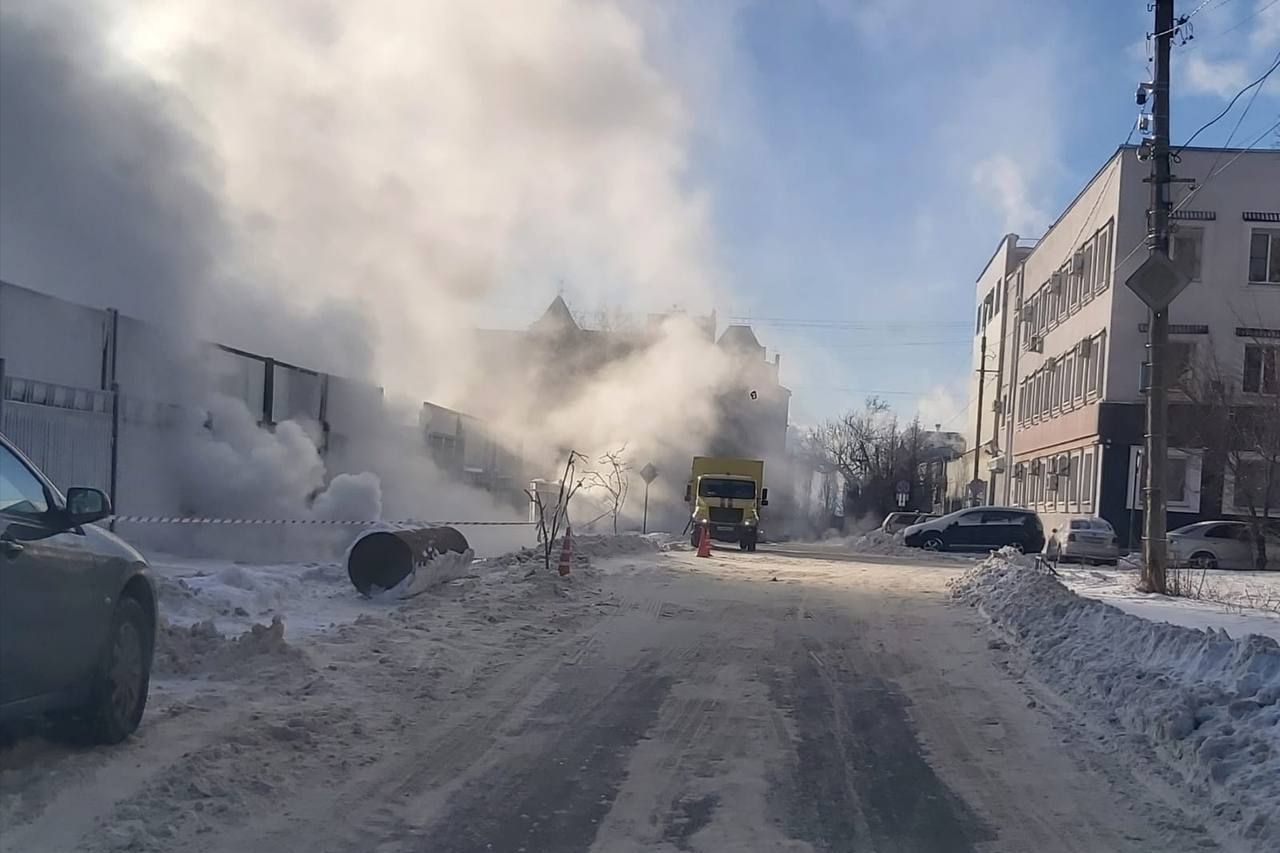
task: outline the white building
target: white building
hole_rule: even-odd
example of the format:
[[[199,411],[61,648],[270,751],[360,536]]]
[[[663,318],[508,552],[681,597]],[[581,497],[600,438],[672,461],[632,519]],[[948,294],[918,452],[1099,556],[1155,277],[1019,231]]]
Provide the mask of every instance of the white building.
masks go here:
[[[986,334],[989,372],[984,391],[982,470],[990,503],[1030,506],[1043,513],[1048,528],[1070,513],[1097,514],[1110,520],[1125,541],[1136,542],[1141,519],[1137,453],[1143,442],[1145,400],[1140,385],[1147,340],[1147,308],[1123,283],[1146,257],[1149,164],[1138,160],[1134,147],[1121,147],[1031,249],[1015,235],[1006,235],[978,282],[972,394],[976,396],[979,340]],[[1170,308],[1172,360],[1183,367],[1215,360],[1243,398],[1280,393],[1280,150],[1182,149],[1174,175],[1194,182],[1175,184],[1171,256],[1191,273],[1193,281]],[[1179,426],[1190,408],[1172,394],[1168,489],[1170,527],[1203,518],[1245,513],[1234,504],[1230,474],[1206,470],[1203,450],[1193,445]],[[977,405],[973,399],[969,434],[976,432]]]

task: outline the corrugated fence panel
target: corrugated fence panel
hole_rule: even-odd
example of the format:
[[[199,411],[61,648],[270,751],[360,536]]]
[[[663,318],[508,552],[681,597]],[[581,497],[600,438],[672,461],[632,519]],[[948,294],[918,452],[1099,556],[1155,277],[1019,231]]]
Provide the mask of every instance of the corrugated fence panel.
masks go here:
[[[25,403],[8,400],[3,405],[3,420],[0,430],[43,470],[50,479],[64,492],[70,485],[95,487],[105,490],[109,488],[110,470],[111,416],[107,414]]]

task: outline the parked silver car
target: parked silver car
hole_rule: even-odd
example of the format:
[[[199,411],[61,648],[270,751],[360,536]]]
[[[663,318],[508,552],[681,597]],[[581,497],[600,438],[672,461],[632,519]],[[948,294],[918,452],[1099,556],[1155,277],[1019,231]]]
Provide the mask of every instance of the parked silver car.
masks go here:
[[[1234,520],[1218,520],[1194,523],[1169,532],[1168,539],[1171,557],[1177,562],[1197,568],[1243,570],[1252,570],[1254,545],[1248,523]],[[1280,569],[1280,535],[1273,525],[1266,535],[1266,549],[1269,569]]]
[[[1052,560],[1093,564],[1117,564],[1120,554],[1118,538],[1112,525],[1101,517],[1080,516],[1068,519],[1063,526],[1052,531],[1045,548],[1046,556]]]
[[[883,533],[894,534],[912,525],[924,522],[939,517],[934,514],[911,511],[890,512],[884,520],[880,528]]]
[[[156,628],[156,597],[142,556],[116,536],[91,524],[112,514],[109,498],[98,489],[72,488],[64,495],[27,459],[0,434],[0,724],[48,713],[79,739],[114,744],[131,734],[140,723],[147,699]]]

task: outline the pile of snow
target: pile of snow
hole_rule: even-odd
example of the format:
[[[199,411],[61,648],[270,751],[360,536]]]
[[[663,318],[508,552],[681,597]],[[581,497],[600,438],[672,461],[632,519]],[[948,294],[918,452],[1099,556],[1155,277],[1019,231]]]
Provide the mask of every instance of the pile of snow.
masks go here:
[[[889,534],[881,530],[877,529],[862,534],[847,540],[848,549],[861,553],[876,553],[895,554],[905,551],[911,551],[905,545],[902,533]]]
[[[157,635],[153,671],[160,677],[202,675],[214,678],[241,676],[249,669],[261,675],[278,664],[292,666],[302,662],[303,656],[300,650],[285,641],[283,622],[277,615],[269,625],[256,624],[238,637],[230,638],[223,635],[212,621],[199,622],[189,626],[163,624]]]
[[[174,625],[186,627],[202,622],[214,622],[221,633],[237,634],[251,629],[253,625],[281,617],[286,625],[286,638],[292,641],[352,620],[366,610],[347,577],[345,566],[337,562],[245,564],[214,560],[162,556],[151,559],[151,568],[158,594],[161,617]]]
[[[1280,641],[1280,574],[1241,573],[1222,570],[1196,571],[1181,580],[1189,586],[1189,597],[1175,598],[1137,591],[1139,576],[1138,570],[1124,567],[1114,568],[1085,568],[1059,564],[1056,569],[1061,580],[1075,592],[1113,605],[1130,614],[1154,621],[1162,621],[1186,627],[1225,630],[1234,636],[1256,633],[1272,637]]]
[[[1214,818],[1258,850],[1275,850],[1280,843],[1280,817],[1275,814],[1280,792],[1280,647],[1273,638],[1251,635],[1234,640],[1223,631],[1193,629],[1143,619],[1096,600],[1074,594],[1048,572],[1004,550],[952,583],[954,596],[978,608],[1019,648],[1041,678],[1104,728],[1121,727],[1116,747],[1140,765],[1144,760],[1133,744],[1147,742],[1157,758],[1189,787],[1196,801],[1210,804]]]
[[[574,554],[593,559],[605,559],[613,557],[645,553],[653,553],[667,549],[670,545],[665,545],[659,535],[646,535],[635,533],[599,534],[576,535],[572,536],[572,550]]]

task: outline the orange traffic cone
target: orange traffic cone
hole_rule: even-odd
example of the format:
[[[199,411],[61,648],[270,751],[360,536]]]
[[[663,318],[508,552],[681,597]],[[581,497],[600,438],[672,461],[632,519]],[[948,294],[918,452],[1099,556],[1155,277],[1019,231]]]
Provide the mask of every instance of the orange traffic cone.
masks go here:
[[[563,541],[562,549],[558,566],[558,572],[560,576],[569,576],[571,569],[571,528],[566,528],[566,532]]]
[[[707,525],[701,525],[701,533],[698,546],[697,557],[711,557],[711,550],[709,528]]]

